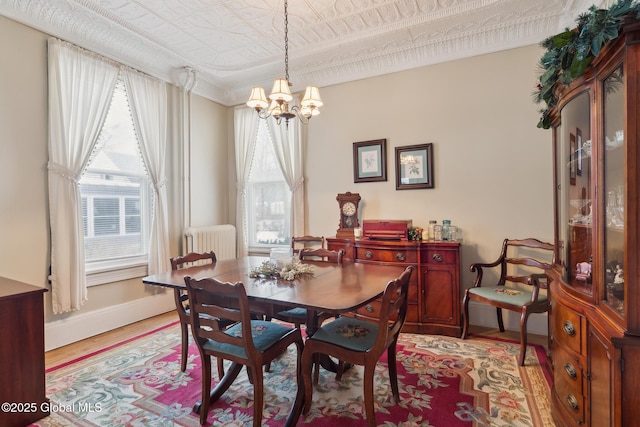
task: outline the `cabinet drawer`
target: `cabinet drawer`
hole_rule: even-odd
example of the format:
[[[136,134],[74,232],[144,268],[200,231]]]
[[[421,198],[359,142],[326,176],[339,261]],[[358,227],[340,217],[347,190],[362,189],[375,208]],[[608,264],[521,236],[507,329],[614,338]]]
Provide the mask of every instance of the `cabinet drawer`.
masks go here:
[[[406,250],[401,248],[395,249],[396,248],[382,249],[362,247],[358,247],[356,251],[356,258],[359,260],[386,262],[413,263],[417,263],[417,252],[414,250]]]
[[[553,393],[555,393],[556,400],[561,406],[564,413],[572,420],[571,425],[583,425],[585,421],[585,409],[587,401],[584,394],[584,374],[581,359],[577,358],[573,356],[555,343],[554,342],[553,355],[553,363],[554,367],[553,372],[554,382]]]
[[[582,317],[577,313],[572,311],[563,305],[556,302],[552,303],[553,321],[553,339],[562,347],[568,348],[579,354],[582,354],[582,344],[583,330]]]
[[[554,383],[558,391],[559,396],[565,396],[570,394],[583,396],[583,371],[580,360],[573,357],[559,347],[553,350],[554,368]],[[559,390],[562,389],[562,394]]]
[[[445,265],[456,265],[456,259],[457,251],[445,250],[434,249],[430,249],[422,252],[422,262],[426,264]]]
[[[585,397],[583,393],[583,371],[580,365],[580,361],[572,357],[567,353],[560,349],[556,349],[553,354],[554,360],[554,392],[564,411],[575,421],[575,425],[583,425],[585,418]]]
[[[585,421],[584,413],[585,400],[582,395],[575,395],[571,393],[563,393],[559,388],[557,384],[554,384],[555,391],[557,395],[557,398],[561,405],[564,412],[570,416],[574,421],[573,425],[584,425]]]

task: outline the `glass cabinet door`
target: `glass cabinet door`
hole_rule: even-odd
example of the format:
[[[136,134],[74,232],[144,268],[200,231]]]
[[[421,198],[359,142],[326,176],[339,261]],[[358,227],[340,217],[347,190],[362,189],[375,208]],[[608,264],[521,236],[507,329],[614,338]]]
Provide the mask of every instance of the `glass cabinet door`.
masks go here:
[[[575,97],[561,109],[561,124],[555,129],[557,180],[559,258],[564,282],[577,291],[589,296],[593,296],[592,272],[593,240],[592,217],[593,211],[591,190],[592,186],[591,159],[592,154],[590,116],[591,94],[587,91]]]
[[[605,286],[604,299],[615,311],[624,317],[624,302],[625,298],[624,273],[625,248],[624,243],[625,213],[625,191],[624,166],[625,141],[624,128],[624,108],[623,69],[621,65],[602,82],[603,100],[603,140],[600,146],[603,153],[603,191],[604,232],[604,280]]]

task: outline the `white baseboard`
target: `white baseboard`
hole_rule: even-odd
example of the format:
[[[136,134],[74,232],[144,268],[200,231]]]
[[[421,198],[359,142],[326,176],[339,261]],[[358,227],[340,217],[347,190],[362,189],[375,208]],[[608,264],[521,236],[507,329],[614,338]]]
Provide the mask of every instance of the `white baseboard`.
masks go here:
[[[496,309],[495,307],[470,301],[469,306],[469,316],[471,324],[485,327],[498,328]],[[530,314],[527,324],[527,329],[529,333],[545,336],[548,336],[548,318],[547,313]],[[503,319],[505,330],[515,331],[519,333],[520,329],[520,314],[509,310],[503,310]]]
[[[159,294],[139,299],[126,303],[76,315],[66,319],[45,323],[45,352],[66,345],[157,315],[176,309],[172,291]]]

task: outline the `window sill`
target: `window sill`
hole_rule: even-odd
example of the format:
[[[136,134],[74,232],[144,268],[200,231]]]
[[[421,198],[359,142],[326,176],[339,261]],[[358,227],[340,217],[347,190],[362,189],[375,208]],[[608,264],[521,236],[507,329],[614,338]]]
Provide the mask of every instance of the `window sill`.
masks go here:
[[[289,248],[290,246],[288,243],[286,244],[279,245],[261,246],[250,246],[248,249],[248,253],[249,255],[258,256],[266,256],[268,257],[272,248]]]
[[[260,247],[249,247],[248,250],[249,255],[258,256],[269,256],[270,252],[270,248]]]
[[[148,275],[148,266],[146,262],[143,264],[138,264],[107,268],[95,269],[91,271],[87,271],[86,275],[87,287],[89,287],[126,280],[142,277]]]

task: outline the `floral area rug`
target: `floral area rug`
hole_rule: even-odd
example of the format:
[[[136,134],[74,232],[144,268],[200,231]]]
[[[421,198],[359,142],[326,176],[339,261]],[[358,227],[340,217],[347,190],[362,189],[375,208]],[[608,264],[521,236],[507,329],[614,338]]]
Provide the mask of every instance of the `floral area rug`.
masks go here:
[[[397,359],[401,403],[397,404],[392,400],[385,354],[378,363],[374,387],[377,425],[389,427],[420,426],[452,427],[468,426],[552,426],[549,379],[545,372],[544,350],[536,346],[529,346],[525,367],[518,367],[519,343],[472,336],[465,340],[433,335],[401,334]],[[180,332],[177,323],[47,370],[47,395],[51,401],[51,415],[33,425],[40,427],[75,426],[199,426],[199,419],[192,411],[193,404],[200,400],[200,364],[197,349],[192,342],[187,372],[180,372]],[[318,386],[314,388],[313,401],[310,413],[300,418],[298,425],[315,427],[330,426],[366,426],[362,393],[363,368],[357,366],[350,369],[338,383],[334,374],[322,370]],[[295,379],[295,346],[291,346],[288,351],[272,363],[270,372],[265,374],[263,426],[282,426],[292,405],[297,389]],[[233,385],[210,409],[208,423],[214,426],[252,426],[253,389],[244,369]],[[213,371],[215,384],[217,373],[214,362]]]

